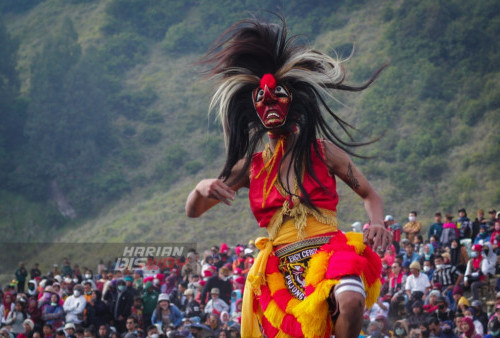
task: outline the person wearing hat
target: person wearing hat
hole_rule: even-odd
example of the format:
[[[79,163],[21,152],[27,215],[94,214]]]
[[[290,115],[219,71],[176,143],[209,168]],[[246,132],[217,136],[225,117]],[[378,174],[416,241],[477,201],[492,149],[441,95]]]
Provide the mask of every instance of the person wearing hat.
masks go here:
[[[426,274],[421,273],[421,267],[419,261],[415,261],[409,265],[411,274],[408,277],[406,283],[405,289],[407,294],[409,298],[413,301],[420,299],[425,298],[429,292],[430,288],[430,283],[428,278]]]
[[[478,300],[479,298],[479,289],[481,286],[486,284],[486,278],[488,273],[489,267],[488,260],[483,258],[481,254],[484,246],[477,244],[472,246],[471,259],[468,261],[465,273],[464,282],[464,286],[471,289],[473,294],[473,299]]]
[[[75,334],[76,328],[74,324],[72,323],[66,323],[64,327],[64,331],[67,337],[74,336]]]
[[[437,309],[433,314],[440,322],[449,321],[453,321],[454,319],[454,313],[450,308],[449,310],[447,299],[443,296],[439,296],[437,300]]]
[[[73,288],[73,293],[71,296],[67,297],[64,303],[63,308],[66,314],[66,323],[73,323],[78,324],[82,323],[83,319],[83,313],[87,302],[83,294],[83,287],[79,284]]]
[[[224,311],[229,311],[229,305],[223,300],[219,297],[221,291],[217,288],[212,288],[210,293],[211,297],[211,298],[207,303],[205,307],[205,313],[213,313],[217,315],[218,317]]]
[[[482,302],[479,300],[473,300],[470,307],[474,308],[474,319],[479,321],[482,324],[483,328],[487,328],[488,321],[488,317],[487,313],[483,311]]]
[[[152,315],[151,320],[152,324],[156,325],[160,325],[164,328],[168,327],[172,324],[176,327],[180,325],[182,321],[182,314],[176,305],[170,302],[169,295],[163,293],[158,296],[158,303],[156,308]]]
[[[189,318],[190,317],[201,316],[201,309],[200,305],[194,298],[194,290],[189,288],[184,291],[184,295],[186,298],[186,303],[184,314],[184,316]]]

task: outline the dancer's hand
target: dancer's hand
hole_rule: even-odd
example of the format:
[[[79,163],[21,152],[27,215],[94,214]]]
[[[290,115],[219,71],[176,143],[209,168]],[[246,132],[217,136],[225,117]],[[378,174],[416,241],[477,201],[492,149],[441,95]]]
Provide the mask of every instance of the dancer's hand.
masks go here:
[[[386,247],[391,244],[392,240],[392,233],[385,229],[384,225],[375,224],[371,224],[363,233],[364,240],[365,244],[369,245],[376,250],[381,248],[385,251]]]
[[[198,183],[195,189],[200,195],[206,198],[211,198],[217,200],[226,204],[230,206],[232,201],[234,201],[236,192],[233,190],[219,179],[204,179]]]

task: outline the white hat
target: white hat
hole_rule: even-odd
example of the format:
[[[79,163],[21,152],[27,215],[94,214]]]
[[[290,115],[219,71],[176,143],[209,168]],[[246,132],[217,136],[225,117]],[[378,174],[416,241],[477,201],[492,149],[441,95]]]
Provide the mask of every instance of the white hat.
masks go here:
[[[253,252],[253,250],[249,248],[245,248],[244,250],[244,254],[246,255],[254,253]]]
[[[389,221],[393,221],[394,219],[392,215],[386,215],[384,221],[387,221],[385,222]]]
[[[165,293],[161,293],[163,294],[160,294],[158,298],[158,302],[162,301],[166,301],[170,302],[169,295]]]
[[[75,325],[72,323],[66,323],[64,327],[65,330],[70,329],[76,330],[75,329]]]
[[[23,323],[24,324],[26,324],[30,326],[31,330],[33,330],[35,325],[33,321],[34,320],[32,320],[28,318],[29,319],[25,319]]]

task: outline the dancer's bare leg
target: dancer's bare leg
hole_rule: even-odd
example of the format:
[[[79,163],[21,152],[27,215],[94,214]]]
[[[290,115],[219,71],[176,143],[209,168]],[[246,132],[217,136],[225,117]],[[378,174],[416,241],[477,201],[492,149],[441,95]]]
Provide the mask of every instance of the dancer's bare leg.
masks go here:
[[[352,291],[345,291],[335,296],[335,300],[337,304],[339,313],[335,323],[335,338],[354,338],[358,337],[362,327],[363,321],[363,315],[365,303],[365,299],[363,295],[358,292]]]

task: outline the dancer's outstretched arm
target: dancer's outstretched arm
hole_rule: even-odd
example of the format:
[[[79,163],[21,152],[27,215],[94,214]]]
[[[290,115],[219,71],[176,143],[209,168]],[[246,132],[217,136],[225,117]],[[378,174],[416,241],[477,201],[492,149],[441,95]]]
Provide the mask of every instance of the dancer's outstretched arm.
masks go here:
[[[185,208],[187,217],[198,217],[200,216],[209,209],[220,202],[230,205],[235,198],[236,193],[240,188],[249,186],[249,176],[247,172],[242,178],[230,186],[225,183],[234,181],[234,178],[239,177],[243,168],[245,159],[242,159],[234,166],[229,177],[225,180],[213,178],[201,180],[191,192],[188,196]]]

